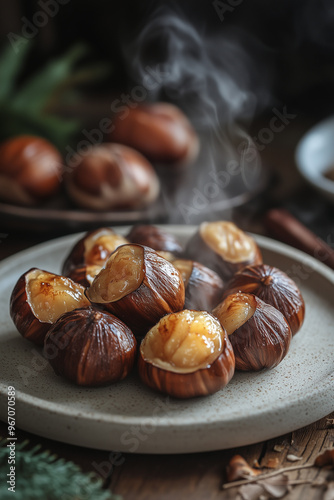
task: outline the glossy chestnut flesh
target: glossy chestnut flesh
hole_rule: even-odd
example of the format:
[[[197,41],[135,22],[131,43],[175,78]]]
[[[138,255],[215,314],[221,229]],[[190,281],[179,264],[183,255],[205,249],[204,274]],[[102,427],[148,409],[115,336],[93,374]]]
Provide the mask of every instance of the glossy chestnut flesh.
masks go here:
[[[187,257],[200,262],[216,272],[224,281],[228,280],[239,270],[248,265],[257,264],[262,263],[262,256],[259,247],[253,238],[245,233],[232,222],[222,221],[214,222],[203,222],[200,226],[198,231],[188,243],[186,250]]]
[[[32,268],[21,276],[15,286],[11,295],[10,304],[10,311],[11,317],[16,327],[22,336],[37,344],[42,345],[44,341],[45,335],[55,321],[64,313],[80,307],[88,306],[89,302],[85,296],[85,288],[68,278],[44,271],[36,268]]]
[[[183,280],[174,266],[150,248],[139,245],[129,244],[120,247],[110,256],[105,266],[96,277],[86,293],[91,302],[100,305],[120,318],[131,328],[135,335],[142,336],[163,316],[168,313],[181,310],[184,305],[185,296]]]
[[[235,274],[224,290],[224,296],[238,292],[251,293],[257,296],[265,302],[273,306],[281,312],[287,320],[294,336],[303,324],[305,313],[305,304],[301,293],[295,282],[285,273],[275,267],[264,264],[259,265],[246,267]]]
[[[74,246],[65,260],[63,265],[62,272],[63,275],[68,276],[74,268],[85,266],[103,266],[113,251],[119,246],[128,243],[128,240],[111,229],[103,227],[85,234]]]
[[[136,341],[131,331],[121,320],[110,314],[92,307],[86,307],[66,313],[59,318],[46,335],[44,346],[44,355],[48,360],[56,373],[79,385],[86,386],[96,386],[114,382],[124,379],[131,370],[135,361],[136,351]]]
[[[181,245],[178,241],[173,235],[159,227],[152,225],[138,225],[133,227],[127,236],[127,238],[131,243],[140,244],[146,246],[158,251],[168,252],[175,255],[179,255],[182,253],[183,249]]]
[[[185,310],[163,317],[147,334],[141,344],[138,365],[139,374],[143,382],[151,388],[178,398],[187,398],[212,394],[227,385],[234,373],[235,363],[233,351],[231,344],[225,331],[214,317],[207,312]]]
[[[184,282],[185,288],[185,309],[205,310],[209,312],[221,301],[224,285],[223,281],[216,273],[199,262],[182,259],[173,260],[173,264],[180,273]]]
[[[236,293],[226,297],[224,301],[213,310],[213,314],[217,317],[221,324],[226,330],[233,347],[236,363],[236,369],[244,371],[257,371],[266,368],[272,368],[279,364],[288,352],[289,347],[292,335],[291,330],[284,316],[276,309],[252,294]]]

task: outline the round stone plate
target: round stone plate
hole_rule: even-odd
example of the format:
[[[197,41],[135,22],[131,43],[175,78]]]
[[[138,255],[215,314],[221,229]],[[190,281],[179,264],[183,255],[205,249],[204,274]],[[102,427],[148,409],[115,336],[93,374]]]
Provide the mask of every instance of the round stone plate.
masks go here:
[[[278,436],[314,422],[334,410],[334,272],[314,259],[296,250],[264,237],[255,237],[263,252],[264,262],[280,268],[296,280],[300,287],[306,303],[306,318],[301,331],[293,338],[288,356],[274,369],[257,373],[236,373],[226,388],[211,396],[189,400],[176,400],[154,392],[143,386],[135,373],[123,381],[103,388],[82,388],[75,386],[56,376],[46,360],[42,356],[42,350],[24,339],[18,334],[9,316],[9,299],[12,288],[20,275],[33,266],[59,273],[63,259],[80,234],[53,240],[15,255],[0,264],[0,302],[1,319],[0,334],[0,361],[1,373],[0,396],[0,419],[7,421],[7,388],[14,385],[16,393],[16,426],[38,435],[68,443],[101,449],[143,453],[170,453],[199,452],[247,445]],[[168,230],[185,242],[197,229],[193,226],[165,226]],[[125,234],[128,228],[116,228]]]

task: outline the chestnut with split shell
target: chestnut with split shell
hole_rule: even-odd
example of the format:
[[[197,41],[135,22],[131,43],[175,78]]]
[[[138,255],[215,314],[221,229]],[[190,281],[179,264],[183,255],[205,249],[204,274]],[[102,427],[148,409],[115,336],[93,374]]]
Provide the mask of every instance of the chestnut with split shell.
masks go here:
[[[161,103],[146,104],[138,105],[134,108],[128,108],[127,112],[127,116],[115,116],[114,123],[114,129],[111,135],[111,141],[118,142],[133,147],[139,151],[152,161],[173,166],[177,166],[189,163],[197,157],[199,149],[199,139],[188,119],[179,108],[168,103]]]
[[[199,229],[192,239],[188,243],[186,250],[187,257],[200,262],[216,272],[224,280],[228,280],[239,270],[248,265],[257,264],[262,263],[262,256],[259,248],[253,237],[247,234],[231,222],[225,221],[218,221],[214,222],[204,222],[200,224]]]
[[[177,398],[189,398],[211,394],[226,386],[234,374],[235,364],[233,349],[226,333],[216,318],[204,311],[183,310],[163,317],[147,334],[141,343],[138,364],[139,374],[143,382],[151,388]]]
[[[80,307],[88,306],[89,302],[85,296],[85,289],[84,287],[68,278],[35,268],[32,268],[21,276],[17,282],[12,292],[10,300],[10,315],[16,327],[22,336],[39,345],[43,344],[45,336],[47,332],[55,321],[64,313]]]
[[[167,252],[176,256],[181,255],[183,249],[179,241],[173,235],[161,228],[153,225],[138,225],[133,227],[127,236],[127,238],[131,243],[140,244],[151,248],[157,251],[162,252]]]
[[[189,309],[204,310],[210,312],[221,300],[224,284],[222,279],[216,273],[199,262],[182,259],[177,259],[171,262],[180,273],[184,282],[185,288],[185,309]]]
[[[63,263],[62,274],[66,276],[70,274],[74,268],[85,266],[98,266],[102,267],[113,251],[119,246],[128,243],[128,240],[110,228],[103,227],[96,230],[87,232],[73,247]]]
[[[124,379],[131,370],[135,361],[136,351],[136,340],[131,331],[122,321],[110,314],[92,307],[86,307],[68,312],[62,315],[47,333],[44,344],[44,355],[48,360],[56,373],[79,385],[86,386],[97,386],[115,382]]]
[[[224,301],[213,310],[212,314],[217,317],[221,324],[226,330],[233,347],[236,363],[236,369],[244,371],[258,371],[267,368],[272,368],[279,364],[288,352],[292,335],[291,330],[287,321],[281,312],[252,294],[236,293],[226,297]]]
[[[124,321],[131,329],[135,335],[142,336],[163,316],[168,313],[181,310],[184,305],[185,295],[183,282],[179,273],[173,265],[155,252],[151,248],[133,244],[119,246],[109,258],[104,267],[95,278],[91,286],[85,293],[91,302],[99,305],[111,312]]]
[[[251,293],[257,296],[265,302],[273,306],[281,312],[287,320],[290,326],[293,336],[297,333],[303,324],[305,313],[305,304],[301,293],[295,282],[285,273],[278,268],[264,264],[253,266],[247,266],[234,275],[234,276],[225,288],[223,298],[231,294],[238,292]]]
[[[68,195],[79,207],[100,211],[123,209],[133,210],[147,207],[157,199],[160,191],[160,181],[153,167],[144,156],[135,150],[119,144],[103,143],[98,145],[94,145],[88,153],[80,159],[76,166],[64,179]]]

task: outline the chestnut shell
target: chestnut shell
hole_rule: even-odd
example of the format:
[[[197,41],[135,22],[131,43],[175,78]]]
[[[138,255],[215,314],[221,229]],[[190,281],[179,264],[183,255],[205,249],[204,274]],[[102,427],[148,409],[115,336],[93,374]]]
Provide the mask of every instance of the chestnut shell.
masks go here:
[[[285,273],[278,268],[264,264],[248,266],[237,272],[227,285],[224,291],[224,297],[230,294],[238,292],[251,293],[257,296],[265,302],[273,306],[281,312],[287,320],[291,329],[293,336],[297,333],[303,324],[305,313],[305,304],[301,293],[295,282]]]
[[[96,386],[114,382],[124,379],[131,370],[135,361],[136,351],[136,341],[130,329],[120,320],[111,314],[92,307],[75,309],[61,316],[46,335],[44,346],[44,354],[56,373],[79,385],[88,386]]]
[[[199,369],[191,373],[178,373],[166,370],[158,367],[149,362],[145,361],[139,350],[138,367],[139,375],[144,384],[153,389],[176,398],[184,399],[189,398],[208,395],[216,392],[226,386],[234,375],[235,367],[235,357],[231,343],[226,332],[224,330],[224,347],[222,352],[212,364],[206,368]]]
[[[202,310],[210,312],[220,302],[224,287],[224,282],[217,273],[200,263],[195,261],[186,261],[181,259],[173,261],[173,265],[178,269],[178,263],[188,262],[191,267],[191,273],[188,280],[185,283],[185,303],[184,308],[189,309]]]
[[[142,245],[147,246],[157,251],[169,252],[175,255],[181,255],[183,249],[181,245],[176,238],[176,237],[171,234],[163,229],[153,225],[138,225],[133,227],[127,236],[127,239],[132,243],[138,244]]]
[[[17,329],[22,336],[38,345],[43,345],[46,334],[52,325],[50,322],[43,322],[36,317],[29,302],[26,287],[26,276],[38,268],[32,268],[22,274],[15,285],[10,298],[10,315]],[[77,288],[81,288],[83,299],[88,303],[84,296],[84,288],[76,284]],[[54,275],[61,277],[60,275]]]
[[[62,274],[67,277],[75,268],[87,265],[96,265],[103,266],[110,255],[116,248],[117,246],[111,250],[100,244],[94,244],[87,254],[85,247],[85,242],[90,238],[98,237],[99,233],[104,234],[102,233],[110,234],[111,239],[114,237],[119,238],[121,242],[118,244],[123,244],[127,243],[127,239],[114,232],[111,228],[103,227],[92,231],[88,231],[72,248],[64,261],[62,269]]]
[[[229,336],[233,349],[235,355],[236,369],[243,371],[257,371],[272,368],[278,365],[286,355],[289,349],[292,336],[291,330],[287,321],[281,312],[272,306],[266,303],[254,295],[250,295],[251,300],[255,303],[255,312],[243,325],[238,328]],[[213,313],[223,325],[222,319],[220,316],[220,305],[214,309]]]
[[[254,252],[249,258],[238,261],[230,261],[212,249],[209,245],[203,238],[201,232],[201,228],[207,223],[205,222],[200,225],[199,229],[188,242],[185,252],[186,257],[192,259],[201,263],[216,272],[224,281],[228,281],[235,273],[247,265],[253,265],[262,263],[262,255],[259,247],[253,239],[234,224],[224,221],[217,221],[217,223],[229,224],[237,230],[246,238],[250,239],[254,245]]]
[[[137,337],[141,337],[154,325],[158,322],[161,317],[172,312],[176,312],[182,310],[184,306],[185,294],[183,281],[179,273],[173,265],[150,248],[142,245],[135,245],[144,249],[144,276],[142,281],[138,288],[124,296],[117,301],[105,303],[95,303],[104,309],[114,314],[127,324]],[[90,290],[87,289],[86,294],[89,300],[93,303],[95,302],[90,295]]]

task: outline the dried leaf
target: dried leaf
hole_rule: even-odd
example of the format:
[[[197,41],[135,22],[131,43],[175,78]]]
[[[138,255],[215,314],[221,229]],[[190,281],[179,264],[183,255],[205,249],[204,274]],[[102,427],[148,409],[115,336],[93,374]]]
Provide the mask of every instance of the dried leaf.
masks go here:
[[[276,469],[280,463],[280,459],[277,457],[270,457],[267,461],[265,465],[265,467],[272,469]]]
[[[334,500],[334,482],[330,482],[329,484],[328,482],[328,486],[323,498],[323,500]]]
[[[265,494],[265,491],[262,485],[258,483],[252,483],[240,487],[238,491],[242,499],[243,500],[258,500],[267,499],[269,494]]]
[[[261,485],[263,486],[267,493],[268,493],[274,498],[282,498],[289,490],[289,480],[288,476],[284,474],[280,474],[275,477],[269,478],[261,481]]]
[[[292,454],[288,454],[286,458],[288,461],[293,462],[299,461],[302,460],[302,457],[298,457],[298,456]]]
[[[276,444],[273,449],[276,453],[277,452],[281,453],[284,449],[285,448],[284,445],[278,445]]]
[[[238,491],[240,494],[243,500],[256,500],[272,498],[282,498],[289,490],[289,481],[287,475],[281,474],[275,477],[257,481],[253,483],[246,485],[240,487]]]
[[[231,459],[226,469],[227,481],[229,482],[237,480],[256,476],[262,473],[261,471],[251,468],[244,458],[239,455],[234,455]]]
[[[324,452],[317,457],[314,463],[315,467],[323,467],[328,465],[333,466],[334,466],[334,447],[333,449],[329,449]]]

